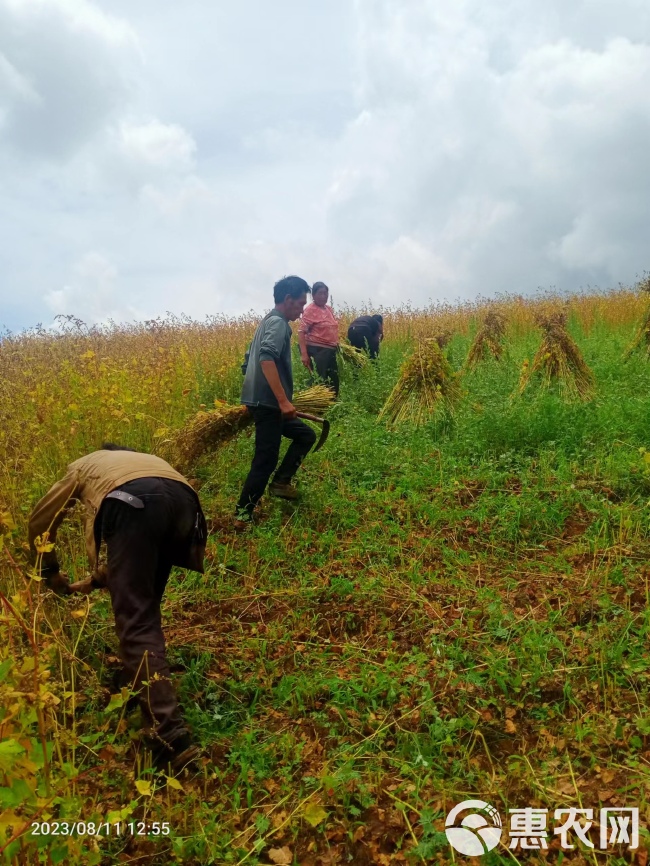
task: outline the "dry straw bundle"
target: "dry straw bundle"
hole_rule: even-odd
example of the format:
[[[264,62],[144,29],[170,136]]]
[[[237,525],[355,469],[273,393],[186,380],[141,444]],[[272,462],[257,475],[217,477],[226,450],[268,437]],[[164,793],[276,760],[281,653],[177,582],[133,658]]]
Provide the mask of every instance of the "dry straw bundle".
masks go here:
[[[632,343],[625,352],[625,360],[629,359],[634,353],[641,351],[650,359],[650,306],[644,315],[642,322]]]
[[[519,386],[519,393],[523,392],[530,382],[534,374],[541,373],[542,388],[547,388],[553,383],[557,383],[564,394],[570,398],[588,399],[591,395],[594,387],[594,376],[586,364],[578,347],[566,330],[567,318],[567,311],[560,311],[550,314],[537,314],[536,322],[543,332],[543,340],[530,366],[525,362]]]
[[[629,359],[636,351],[643,351],[647,358],[650,358],[650,305],[646,310],[644,316],[633,341],[625,353],[624,360]],[[640,291],[650,295],[650,277],[647,277],[636,286]]]
[[[505,315],[491,309],[485,316],[482,326],[477,333],[470,348],[465,364],[467,370],[473,370],[481,363],[492,357],[499,361],[503,355],[504,349],[506,322]]]
[[[440,349],[444,349],[450,342],[453,336],[453,332],[449,330],[444,330],[435,335],[433,338],[437,343]]]
[[[199,412],[171,437],[163,442],[164,450],[173,464],[185,471],[190,471],[204,453],[214,451],[237,436],[243,430],[253,424],[253,419],[246,406],[240,405],[233,406],[223,403],[212,410]],[[326,385],[316,385],[294,395],[293,404],[298,411],[321,415],[329,408],[333,401],[333,392]]]
[[[339,345],[340,354],[343,361],[357,367],[362,368],[368,364],[369,359],[367,354],[361,350],[356,348],[346,341],[341,341]]]
[[[379,414],[379,419],[384,418],[392,425],[406,421],[419,426],[429,420],[437,409],[443,407],[451,411],[460,394],[460,389],[457,377],[435,338],[430,338],[421,342],[415,352],[403,365],[399,379]]]

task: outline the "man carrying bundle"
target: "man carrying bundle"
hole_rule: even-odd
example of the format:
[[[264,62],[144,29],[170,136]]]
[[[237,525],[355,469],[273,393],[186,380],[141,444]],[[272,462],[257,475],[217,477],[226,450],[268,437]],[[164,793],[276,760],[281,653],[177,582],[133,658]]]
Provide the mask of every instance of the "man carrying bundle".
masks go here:
[[[348,339],[351,345],[358,349],[367,351],[371,359],[377,358],[379,354],[380,342],[383,338],[383,320],[382,316],[378,314],[361,316],[355,319],[350,325],[348,331]]]
[[[161,769],[170,765],[173,771],[179,771],[201,753],[193,744],[177,703],[165,654],[165,643],[161,625],[161,600],[173,565],[202,573],[207,531],[204,517],[198,497],[185,478],[161,458],[107,443],[103,448],[73,462],[64,478],[55,484],[34,508],[29,521],[29,545],[41,575],[52,589],[66,594],[105,585],[110,593],[126,682],[136,691],[148,728],[145,739],[153,754],[154,763]],[[84,508],[86,546],[93,574],[89,581],[70,585],[60,570],[54,546],[58,529],[68,509],[79,500]],[[96,568],[101,540],[107,541],[107,565],[105,569]]]
[[[293,387],[290,322],[298,319],[302,312],[310,289],[306,281],[296,276],[289,276],[278,281],[274,287],[275,308],[264,317],[256,331],[243,368],[245,373],[241,401],[252,415],[255,423],[255,449],[250,470],[237,505],[234,526],[239,532],[250,524],[254,510],[275,470],[275,475],[268,489],[272,495],[291,500],[298,499],[298,492],[291,482],[301,463],[316,441],[316,435],[309,426],[297,418],[296,408],[292,405]],[[280,466],[276,469],[283,435],[290,439],[291,443]]]

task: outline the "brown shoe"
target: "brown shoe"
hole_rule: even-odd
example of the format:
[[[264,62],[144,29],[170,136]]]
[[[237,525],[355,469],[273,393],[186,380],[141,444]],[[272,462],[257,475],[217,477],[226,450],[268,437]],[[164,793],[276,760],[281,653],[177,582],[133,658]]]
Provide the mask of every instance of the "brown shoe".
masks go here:
[[[269,485],[269,493],[274,496],[288,500],[296,501],[299,497],[299,493],[297,489],[289,483],[274,482]]]

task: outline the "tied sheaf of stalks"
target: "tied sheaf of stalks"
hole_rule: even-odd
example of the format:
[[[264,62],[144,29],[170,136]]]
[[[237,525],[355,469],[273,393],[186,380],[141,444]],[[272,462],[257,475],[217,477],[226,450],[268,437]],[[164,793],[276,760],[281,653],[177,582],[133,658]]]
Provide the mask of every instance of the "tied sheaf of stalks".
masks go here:
[[[645,351],[646,357],[650,358],[650,307],[647,307],[645,311],[640,325],[633,341],[624,354],[624,360],[628,360],[636,351]],[[650,294],[650,275],[639,282],[636,287],[639,291],[646,294]]]
[[[587,399],[591,396],[594,386],[594,375],[586,364],[578,347],[566,330],[567,318],[567,311],[560,311],[549,315],[541,313],[536,317],[536,322],[543,332],[543,339],[531,365],[524,364],[520,381],[519,390],[520,395],[529,384],[534,374],[541,373],[542,388],[547,388],[554,382],[558,383],[565,395],[571,398]]]
[[[346,341],[341,341],[339,345],[340,354],[343,361],[357,367],[362,368],[368,364],[369,358],[362,350],[356,348]]]
[[[401,370],[400,377],[379,414],[379,419],[385,418],[391,426],[403,422],[409,422],[417,426],[429,420],[438,408],[444,407],[451,412],[460,395],[460,389],[457,378],[449,362],[442,352],[436,338],[430,338],[422,341],[414,353],[404,364]]]
[[[624,359],[627,360],[637,351],[643,351],[650,359],[650,306],[646,311],[633,341],[625,352]]]
[[[161,450],[170,461],[184,471],[190,471],[204,453],[214,451],[237,436],[242,431],[253,424],[253,418],[244,405],[229,405],[224,403],[209,411],[201,411],[192,418],[176,433],[161,443]],[[292,403],[298,411],[321,415],[330,407],[334,398],[332,390],[325,385],[316,385],[294,395]]]
[[[444,349],[450,342],[454,334],[449,330],[443,330],[435,335],[433,338],[436,342],[440,349]]]
[[[506,325],[506,320],[502,313],[494,311],[489,311],[484,318],[482,326],[477,333],[472,343],[465,363],[466,369],[471,370],[475,369],[479,363],[486,361],[490,356],[498,361],[503,357]]]

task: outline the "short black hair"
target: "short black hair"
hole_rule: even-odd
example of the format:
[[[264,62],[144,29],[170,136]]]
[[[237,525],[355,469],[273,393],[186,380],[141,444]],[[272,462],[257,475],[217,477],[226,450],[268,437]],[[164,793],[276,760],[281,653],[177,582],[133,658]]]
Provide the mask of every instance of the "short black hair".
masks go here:
[[[274,300],[276,304],[283,302],[288,294],[293,299],[297,299],[303,294],[310,293],[310,288],[307,282],[303,279],[294,275],[286,276],[274,284]]]
[[[381,324],[383,324],[383,317],[379,314],[375,314],[370,317],[377,321]]]
[[[129,447],[120,445],[110,442],[106,442],[101,445],[101,450],[114,451],[127,451],[131,452],[138,453],[137,450]]]
[[[311,292],[313,297],[316,293],[323,288],[329,291],[329,287],[322,281],[318,281],[313,284]]]

